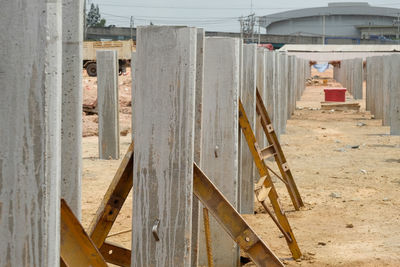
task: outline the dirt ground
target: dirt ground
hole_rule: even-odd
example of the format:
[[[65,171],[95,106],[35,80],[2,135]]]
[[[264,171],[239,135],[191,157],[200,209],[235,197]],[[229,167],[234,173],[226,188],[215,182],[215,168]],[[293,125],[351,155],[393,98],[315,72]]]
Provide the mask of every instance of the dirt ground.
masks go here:
[[[278,256],[289,266],[400,266],[400,202],[398,198],[400,191],[400,136],[389,136],[389,127],[381,127],[381,121],[371,118],[370,112],[365,112],[365,101],[359,101],[362,107],[361,112],[320,111],[320,103],[323,99],[323,86],[315,85],[307,88],[292,118],[288,121],[286,134],[281,136],[282,146],[305,204],[305,208],[296,212],[291,205],[290,199],[282,183],[276,182],[280,198],[303,254],[302,260],[297,262],[291,259],[289,250],[279,232],[267,214],[261,213],[244,216],[248,222]],[[84,227],[88,226],[119,164],[119,160],[98,160],[98,152],[97,135],[83,138],[82,220]],[[110,234],[131,229],[131,195],[128,200]],[[125,233],[107,239],[130,248],[131,233]],[[130,141],[130,133],[121,137],[121,156],[125,153]],[[331,79],[332,72],[328,71],[319,76],[329,78],[328,87],[340,86]],[[130,113],[120,119],[122,125],[130,126]],[[255,211],[261,211],[260,207],[255,204]],[[120,87],[129,87],[125,82]],[[353,101],[349,95],[347,101]],[[275,165],[270,161],[269,166]],[[84,77],[85,81],[90,78]]]

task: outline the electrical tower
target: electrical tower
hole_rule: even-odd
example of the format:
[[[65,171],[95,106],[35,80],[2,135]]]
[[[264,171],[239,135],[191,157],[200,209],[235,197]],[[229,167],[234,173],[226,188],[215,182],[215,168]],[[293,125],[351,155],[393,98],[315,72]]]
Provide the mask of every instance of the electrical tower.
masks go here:
[[[255,13],[253,13],[249,15],[244,17],[243,16],[239,18],[241,30],[241,36],[244,41],[244,43],[256,43],[255,31],[255,27],[257,19],[257,16],[256,18]]]

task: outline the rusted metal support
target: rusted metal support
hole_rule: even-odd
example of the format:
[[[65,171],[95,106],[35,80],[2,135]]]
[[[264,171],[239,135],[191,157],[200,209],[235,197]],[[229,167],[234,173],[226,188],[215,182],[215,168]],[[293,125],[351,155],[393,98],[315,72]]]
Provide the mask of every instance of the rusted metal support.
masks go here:
[[[121,247],[116,244],[111,243],[107,242],[104,242],[100,249],[100,252],[103,256],[106,261],[106,262],[119,266],[126,267],[130,267],[131,265],[131,250]]]
[[[250,227],[243,218],[222,194],[204,173],[200,169],[194,162],[193,169],[193,191],[196,196],[215,218],[231,237],[250,258],[258,266],[284,266],[279,259],[257,235]]]
[[[61,266],[90,266],[107,267],[107,264],[95,245],[88,236],[80,223],[66,203],[64,199],[61,199],[61,220],[60,225],[61,232],[60,239],[60,254],[62,261]]]
[[[208,208],[203,208],[203,215],[204,223],[206,247],[207,253],[208,267],[213,267],[214,265],[213,261],[211,236],[210,228],[209,213],[207,209]]]
[[[132,187],[133,181],[133,156],[134,144],[132,142],[119,167],[92,221],[89,227],[89,234],[96,247],[101,248],[113,225]]]
[[[268,167],[267,166],[262,158],[255,136],[251,128],[241,101],[239,99],[239,123],[244,135],[245,135],[248,146],[253,156],[254,162],[259,172],[260,180],[255,188],[256,195],[258,200],[263,206],[276,224],[285,237],[290,250],[294,259],[297,259],[301,257],[301,253],[296,240],[292,231],[288,220],[283,210],[280,205],[277,192],[268,171]],[[267,207],[267,198],[269,198],[275,213],[276,219]]]
[[[256,90],[256,108],[257,114],[259,114],[261,118],[261,124],[262,126],[269,144],[274,147],[275,152],[274,156],[282,177],[286,182],[285,184],[289,193],[290,197],[295,208],[297,210],[304,206],[303,202],[296,184],[290,169],[288,165],[282,149],[278,139],[272,127],[271,121],[268,114],[265,106],[262,100],[262,98],[258,90]]]

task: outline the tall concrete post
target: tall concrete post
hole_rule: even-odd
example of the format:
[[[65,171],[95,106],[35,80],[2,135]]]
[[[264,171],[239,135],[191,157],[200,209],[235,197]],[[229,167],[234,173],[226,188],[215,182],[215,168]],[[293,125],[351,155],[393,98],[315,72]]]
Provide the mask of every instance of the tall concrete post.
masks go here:
[[[274,80],[274,97],[275,101],[274,106],[274,115],[273,126],[278,137],[280,136],[281,132],[280,121],[281,117],[280,108],[280,92],[281,84],[280,80],[281,80],[280,68],[281,60],[281,56],[279,52],[273,52],[274,54],[274,74],[273,72]]]
[[[262,47],[258,47],[257,50],[257,78],[256,85],[261,96],[264,99],[266,88],[266,63],[265,56],[266,50]],[[266,140],[262,127],[259,115],[256,115],[256,123],[254,128],[253,126],[253,130],[255,134],[258,143],[260,147],[264,147],[266,144]]]
[[[41,266],[48,267],[59,266],[60,230],[61,133],[61,92],[62,54],[61,1],[33,0],[21,0],[19,1],[2,1],[0,9],[0,126],[0,235],[2,240],[0,244],[0,266]]]
[[[131,82],[132,80],[131,87],[131,110],[132,114],[131,119],[131,136],[133,141],[134,139],[134,134],[133,126],[134,128],[133,121],[133,117],[134,99],[135,101],[134,96],[136,88],[136,76],[135,72],[136,64],[136,52],[132,52],[131,59]]]
[[[277,91],[278,89],[277,98],[277,106],[278,120],[279,134],[281,134],[285,133],[286,122],[287,118],[287,81],[288,77],[287,66],[288,58],[287,60],[287,55],[283,53],[279,53],[278,56],[278,82]]]
[[[353,76],[353,93],[354,99],[363,99],[363,82],[364,78],[363,69],[363,59],[361,58],[357,58],[353,60],[353,66],[354,66],[352,70]]]
[[[118,59],[116,50],[100,50],[96,52],[98,85],[98,109],[99,121],[98,125],[99,129],[99,155],[100,159],[119,159],[119,108],[118,85]]]
[[[133,110],[135,143],[133,177],[132,254],[132,266],[191,266],[191,260],[193,177],[195,108],[197,29],[184,27],[149,26],[138,28],[137,35],[136,80],[135,101]]]
[[[195,115],[194,150],[194,160],[199,167],[202,167],[201,160],[202,134],[202,117],[203,94],[204,72],[204,59],[205,37],[205,33],[204,29],[197,28],[197,42],[196,73],[196,83],[195,106]],[[197,198],[193,195],[192,216],[192,234],[191,257],[191,267],[197,267],[198,263],[199,248],[199,244],[200,222],[202,221],[200,217],[200,208],[202,206]]]
[[[275,97],[274,73],[275,57],[275,53],[271,51],[267,51],[265,54],[265,62],[266,66],[265,73],[265,99],[266,99],[265,103],[268,114],[273,123],[274,119],[274,115]]]
[[[366,93],[366,110],[370,111],[371,114],[373,114],[373,102],[374,104],[373,97],[373,92],[374,94],[373,85],[374,80],[373,77],[373,57],[369,57],[366,59],[367,65],[366,69],[367,71],[367,75],[366,86],[367,84]]]
[[[390,65],[391,69],[391,75],[392,85],[390,89],[390,100],[391,98],[390,105],[390,135],[400,135],[400,76],[398,75],[398,71],[400,68],[400,55],[392,55],[390,59],[391,63]]]
[[[238,200],[238,194],[237,190],[238,180],[238,135],[239,131],[238,118],[239,79],[240,49],[240,40],[235,38],[218,38],[206,38],[204,69],[203,114],[204,121],[203,126],[202,164],[203,170],[233,206],[237,208]],[[215,266],[235,266],[238,264],[239,256],[237,245],[217,222],[214,218],[210,217],[211,236],[214,261]],[[204,234],[201,234],[200,258],[199,265],[202,266],[207,265],[207,260],[205,248]]]
[[[82,164],[82,65],[82,50],[83,28],[83,0],[64,0],[62,3],[62,14],[63,18],[62,25],[63,40],[62,45],[62,126],[61,183],[61,197],[65,199],[77,218],[80,219],[81,215],[81,186]]]
[[[286,116],[286,120],[290,119],[291,115],[292,108],[293,84],[294,75],[293,64],[293,60],[294,56],[290,55],[287,58],[287,69],[286,71],[288,75],[287,82],[287,105],[286,112],[287,112]]]
[[[256,119],[256,90],[257,68],[257,45],[253,44],[245,44],[243,47],[243,65],[242,69],[243,73],[243,85],[240,93],[240,97],[248,119],[253,130],[255,129]],[[244,135],[241,133],[239,134],[240,142],[239,167],[240,171],[239,176],[239,187],[238,191],[239,197],[239,212],[243,214],[254,214],[254,163],[252,155],[250,151]]]
[[[393,80],[391,79],[396,79],[395,76],[392,76],[393,69],[392,68],[392,59],[391,61],[392,56],[383,56],[383,60],[385,63],[382,67],[382,83],[383,85],[381,89],[382,91],[382,104],[381,102],[383,112],[382,125],[385,126],[390,126],[391,106],[391,88],[393,85]],[[398,73],[396,70],[397,74],[395,75],[398,75]]]
[[[375,97],[376,101],[375,110],[375,118],[378,119],[383,119],[383,72],[384,64],[382,55],[377,58],[376,68],[377,72],[376,74],[377,76],[376,83],[377,89]]]

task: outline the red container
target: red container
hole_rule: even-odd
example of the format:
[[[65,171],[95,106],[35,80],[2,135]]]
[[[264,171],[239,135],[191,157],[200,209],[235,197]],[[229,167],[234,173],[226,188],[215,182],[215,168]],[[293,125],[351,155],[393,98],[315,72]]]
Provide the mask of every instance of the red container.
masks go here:
[[[325,101],[328,102],[345,102],[345,96],[346,88],[331,88],[327,89],[324,89],[325,95]]]

